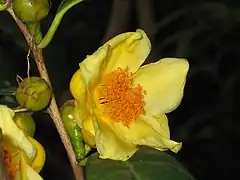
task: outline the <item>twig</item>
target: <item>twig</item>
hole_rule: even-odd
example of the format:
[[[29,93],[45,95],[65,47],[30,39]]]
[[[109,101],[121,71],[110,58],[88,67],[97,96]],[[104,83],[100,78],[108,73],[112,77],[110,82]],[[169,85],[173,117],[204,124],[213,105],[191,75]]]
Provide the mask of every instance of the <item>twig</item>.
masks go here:
[[[54,95],[53,95],[48,109],[48,113],[53,120],[54,123],[57,129],[67,153],[68,157],[74,173],[75,177],[76,180],[84,180],[83,175],[82,168],[77,164],[74,151],[67,133],[62,122],[58,107]],[[18,19],[14,13],[11,6],[10,8],[9,6],[8,11],[12,16],[15,21],[18,25],[31,49],[41,77],[46,80],[49,84],[51,87],[51,84],[47,71],[44,61],[43,55],[42,53],[42,49],[38,48],[35,43],[34,44],[33,38],[28,30],[27,26]]]
[[[62,1],[58,9],[58,11],[54,18],[53,22],[51,24],[50,29],[49,27],[48,31],[42,40],[40,44],[38,44],[38,47],[41,48],[45,48],[51,41],[63,17],[67,11],[77,4],[83,1],[84,0],[75,0],[70,3],[66,3],[65,1]],[[60,9],[63,8],[63,10],[59,11],[59,9]]]
[[[131,10],[131,0],[115,0],[113,1],[112,10],[111,17],[110,17],[108,25],[107,30],[102,40],[102,43],[104,43],[116,35],[123,32],[127,30],[127,27],[130,20]]]

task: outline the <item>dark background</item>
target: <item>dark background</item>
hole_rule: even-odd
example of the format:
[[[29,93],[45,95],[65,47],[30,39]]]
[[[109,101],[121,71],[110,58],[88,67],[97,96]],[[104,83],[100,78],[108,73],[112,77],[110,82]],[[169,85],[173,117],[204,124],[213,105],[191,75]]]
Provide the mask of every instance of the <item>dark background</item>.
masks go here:
[[[65,15],[52,42],[44,51],[47,66],[53,85],[59,105],[71,97],[68,91],[68,85],[72,75],[78,67],[78,63],[84,59],[86,55],[93,53],[103,42],[122,32],[129,31],[134,31],[138,28],[144,29],[152,41],[152,52],[146,62],[153,62],[163,57],[184,57],[188,59],[190,64],[190,69],[187,79],[184,98],[178,109],[168,115],[169,119],[172,139],[183,142],[183,148],[176,156],[179,161],[187,167],[197,180],[221,179],[219,180],[238,179],[240,170],[239,159],[240,128],[239,124],[240,98],[238,94],[240,90],[240,10],[240,1],[235,0],[203,1],[184,0],[180,1],[176,0],[161,1],[155,0],[87,0],[73,8]],[[27,64],[26,57],[28,48],[20,31],[10,16],[5,12],[0,12],[0,88],[12,86],[16,84],[15,78],[17,74],[26,78]],[[56,130],[50,118],[45,113],[36,113],[34,117],[37,125],[36,139],[42,143],[46,150],[47,156],[47,163],[41,173],[44,179],[73,180],[72,172],[63,147]],[[46,32],[53,19],[60,1],[53,0],[49,16],[42,23],[42,31]],[[31,60],[31,75],[38,75],[34,62]],[[0,103],[11,102],[11,97],[2,97]]]

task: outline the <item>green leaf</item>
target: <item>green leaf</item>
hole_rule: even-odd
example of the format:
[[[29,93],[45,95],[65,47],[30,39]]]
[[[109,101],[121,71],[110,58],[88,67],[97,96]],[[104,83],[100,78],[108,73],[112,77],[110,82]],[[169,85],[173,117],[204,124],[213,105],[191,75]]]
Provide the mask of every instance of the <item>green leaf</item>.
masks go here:
[[[70,9],[76,5],[85,0],[63,0],[58,8],[58,10],[56,15],[47,33],[43,39],[38,46],[40,48],[45,48],[51,41],[61,21],[65,13]]]
[[[86,180],[124,180],[168,180],[196,180],[176,159],[167,153],[158,151],[151,148],[142,147],[138,152],[127,161],[123,162],[121,161],[105,160],[98,158],[98,154],[96,153],[90,156],[87,163],[86,170]]]

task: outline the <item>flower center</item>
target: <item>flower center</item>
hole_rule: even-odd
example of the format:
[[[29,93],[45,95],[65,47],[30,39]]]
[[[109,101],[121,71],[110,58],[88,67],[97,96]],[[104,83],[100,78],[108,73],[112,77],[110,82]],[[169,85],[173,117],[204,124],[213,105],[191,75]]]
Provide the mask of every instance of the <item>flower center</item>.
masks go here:
[[[16,159],[19,154],[19,151],[13,153],[9,152],[5,147],[3,150],[3,163],[7,170],[9,177],[11,180],[15,179],[16,172],[19,171],[20,167],[19,163],[20,163],[18,159]]]
[[[104,77],[102,82],[100,86],[100,96],[99,101],[104,107],[104,111],[110,118],[116,122],[122,122],[125,126],[129,127],[130,125],[139,115],[144,113],[144,96],[145,92],[142,87],[143,86],[138,85],[137,87],[133,87],[133,80],[132,73],[128,72],[128,69],[118,68],[110,73],[105,77]]]

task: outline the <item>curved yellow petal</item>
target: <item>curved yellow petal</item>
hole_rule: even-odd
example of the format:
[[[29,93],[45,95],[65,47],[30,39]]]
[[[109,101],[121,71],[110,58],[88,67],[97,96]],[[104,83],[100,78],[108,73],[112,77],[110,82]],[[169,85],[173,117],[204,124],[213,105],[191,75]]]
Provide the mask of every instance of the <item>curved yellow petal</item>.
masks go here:
[[[78,98],[75,102],[75,115],[74,113],[77,122],[82,129],[83,123],[83,122],[91,117],[92,111],[92,105],[94,105],[93,99],[90,95],[89,97],[91,91],[94,87],[96,83],[100,78],[100,74],[102,69],[105,65],[106,58],[108,57],[110,47],[107,45],[104,46],[100,47],[95,53],[87,57],[84,61],[79,64],[80,68],[80,72],[78,74],[82,77],[80,78],[74,78],[77,79],[81,79],[82,82],[84,86],[81,91],[82,91],[80,96],[79,94],[79,100]]]
[[[129,32],[120,34],[116,36],[107,42],[106,41],[105,45],[109,45],[111,49],[110,51],[110,55],[108,57],[106,66],[104,70],[103,69],[104,73],[108,73],[115,69],[119,68],[119,67],[123,69],[128,68],[130,72],[134,73],[135,72],[136,72],[146,59],[150,52],[151,48],[151,44],[149,39],[146,34],[143,30],[138,29],[136,32]]]
[[[85,94],[83,98],[81,101],[81,105],[80,105],[79,101],[76,100],[74,101],[75,105],[74,111],[73,113],[75,114],[73,114],[75,118],[77,124],[82,128],[82,124],[84,119],[88,116],[87,113],[85,106],[84,107],[85,101]],[[82,104],[84,106],[81,106]]]
[[[182,100],[186,77],[189,67],[188,61],[184,59],[176,58],[165,58],[155,63],[149,64],[142,67],[140,69],[134,76],[134,84],[136,87],[139,83],[146,91],[146,95],[144,96],[145,106],[145,110],[147,114],[154,116],[158,116],[172,111],[177,108],[181,101]]]
[[[166,115],[162,115],[157,117],[158,116],[153,117],[146,115],[144,116],[139,116],[141,122],[141,120],[143,121],[154,130],[157,132],[163,137],[167,139],[170,139],[170,132],[168,124],[168,119]]]
[[[81,78],[86,89],[87,86],[90,90],[95,84],[98,79],[99,81],[99,77],[101,73],[102,69],[105,66],[106,60],[109,54],[109,49],[111,48],[107,45],[100,47],[96,52],[91,55],[87,56],[88,57],[79,64],[81,72],[82,78]]]
[[[87,118],[83,121],[81,130],[84,142],[90,146],[91,147],[95,147],[96,144],[95,139],[95,130],[94,130],[92,118],[89,117]]]
[[[94,130],[92,118],[88,117],[90,118],[88,118],[84,120],[82,128],[86,130],[93,136],[95,136],[95,131]]]
[[[3,144],[4,150],[5,150],[3,154],[4,158],[4,163],[7,169],[10,174],[12,179],[17,180],[32,180],[30,179],[38,180],[42,179],[41,176],[39,176],[37,172],[32,169],[29,165],[31,161],[27,156],[25,152],[14,145],[9,137],[5,136],[4,136],[3,140]],[[29,137],[31,142],[35,142],[32,144],[36,145],[36,142],[31,140],[33,140],[33,138]],[[35,159],[40,155],[37,152]],[[39,148],[40,147],[36,148],[39,149]],[[5,160],[6,157],[6,162]]]
[[[3,135],[8,137],[12,142],[15,145],[20,148],[25,152],[29,159],[33,159],[35,157],[36,151],[36,150],[29,140],[28,140],[26,136],[22,130],[18,128],[13,119],[14,113],[14,111],[6,106],[4,105],[0,105],[0,127],[2,130]]]
[[[33,145],[36,149],[36,155],[35,157],[31,163],[31,167],[38,173],[41,171],[45,163],[46,157],[45,151],[43,147],[38,141],[33,138],[29,136],[28,138]]]
[[[94,103],[92,97],[90,96],[90,92],[94,87],[99,78],[102,69],[105,65],[105,62],[109,52],[109,47],[110,46],[107,45],[100,47],[95,53],[87,57],[84,61],[79,64],[81,72],[81,79],[83,83],[84,87],[84,95],[82,92],[82,96],[80,101],[78,100],[75,102],[76,104],[75,114],[76,118],[79,123],[80,127],[82,127],[82,122],[86,119],[87,119],[90,114],[90,117],[92,113],[91,111],[92,107],[90,106],[94,105]],[[87,109],[88,104],[90,108]]]
[[[81,131],[82,137],[85,143],[86,144],[90,146],[92,148],[94,148],[96,145],[95,136],[94,136],[90,133],[89,132],[89,131],[82,128]]]
[[[76,120],[80,127],[81,127],[81,124],[84,116],[85,117],[86,115],[86,111],[85,106],[82,106],[81,108],[81,104],[85,104],[86,102],[85,103],[86,98],[86,94],[84,86],[82,79],[82,77],[80,69],[78,69],[74,74],[71,79],[70,84],[70,88],[69,88],[71,93],[75,100],[74,103],[75,107],[74,111],[74,115],[76,119]]]
[[[72,95],[75,98],[73,99],[81,100],[81,99],[84,95],[84,85],[82,81],[82,78],[80,69],[78,69],[73,75],[70,82],[70,91]]]
[[[180,143],[170,140],[170,136],[167,117],[168,116],[164,115],[163,116],[156,118],[149,116],[139,116],[135,122],[129,127],[124,126],[120,123],[115,123],[115,125],[111,127],[114,129],[115,134],[119,136],[123,136],[123,138],[131,142],[136,145],[143,145],[151,147],[160,150],[168,150],[168,149],[174,152],[178,152],[180,149],[182,145],[182,143]]]
[[[107,159],[118,160],[124,161],[128,159],[137,151],[137,147],[130,142],[125,139],[120,135],[119,135],[115,132],[113,127],[111,126],[111,122],[106,122],[109,120],[105,119],[101,119],[105,117],[99,115],[97,111],[96,113],[97,116],[93,118],[95,124],[95,128],[96,136],[95,135],[96,143],[96,147],[100,155],[99,157],[103,159]]]
[[[171,151],[176,153],[181,149],[182,145],[182,143],[180,142],[176,142],[172,140],[170,140],[170,134],[169,129],[167,116],[165,115],[163,115],[159,117],[144,116],[140,116],[137,120],[138,121],[142,121],[146,123],[152,130],[152,131],[148,137],[137,140],[137,144],[139,145],[143,145],[155,148],[155,149],[163,151],[166,150],[171,150]]]
[[[37,172],[32,169],[34,168],[31,168],[28,164],[27,169],[27,174],[28,180],[43,180],[43,179]]]
[[[20,158],[21,174],[21,180],[43,180],[43,178],[35,171],[34,171],[32,167],[28,165],[25,159],[23,153],[22,155],[22,151],[20,154],[21,160]]]
[[[20,154],[19,156],[20,149],[13,145],[13,144],[10,138],[6,136],[3,136],[3,138],[1,142],[3,150],[2,154],[2,158],[4,166],[5,166],[8,173],[10,179],[18,180],[22,180],[21,176],[22,176],[21,172],[20,159]]]
[[[20,170],[21,180],[28,180],[27,173],[28,166],[29,166],[24,156],[24,152],[20,151],[19,153],[20,159]]]
[[[88,101],[87,98],[87,92],[90,85],[91,83],[93,86],[98,79],[100,68],[101,67],[103,62],[107,56],[108,52],[108,46],[104,46],[106,47],[99,48],[93,55],[87,56],[87,57],[84,61],[79,64],[80,68],[80,69],[75,72],[71,79],[70,84],[70,91],[75,100],[75,111],[74,113],[76,120],[80,127],[82,127],[82,121],[88,117],[87,108]]]

